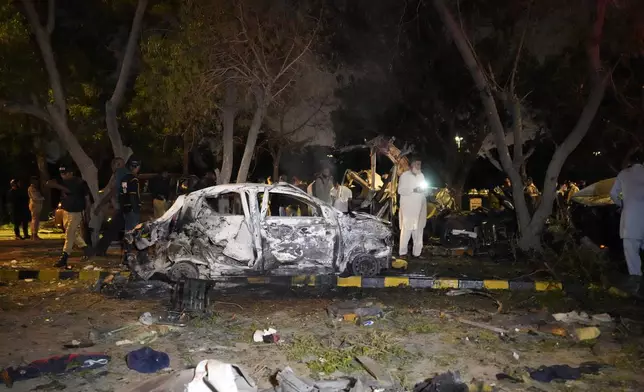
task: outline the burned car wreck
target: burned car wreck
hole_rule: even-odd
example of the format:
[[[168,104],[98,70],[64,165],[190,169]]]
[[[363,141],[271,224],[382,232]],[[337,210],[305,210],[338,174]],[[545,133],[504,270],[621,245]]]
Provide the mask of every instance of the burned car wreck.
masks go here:
[[[170,209],[159,219],[141,224],[126,235],[126,240],[134,250],[128,253],[126,262],[131,271],[146,280],[156,273],[165,274],[170,280],[177,281],[186,278],[212,279],[223,276],[321,274],[349,274],[373,277],[390,266],[393,242],[390,224],[373,216],[361,213],[345,214],[293,186],[285,184],[230,184],[207,188],[179,197]]]

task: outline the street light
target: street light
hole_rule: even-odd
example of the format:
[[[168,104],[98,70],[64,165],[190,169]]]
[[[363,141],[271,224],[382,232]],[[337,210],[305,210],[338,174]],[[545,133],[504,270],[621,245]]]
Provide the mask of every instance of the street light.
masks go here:
[[[463,142],[464,138],[458,135],[456,135],[455,138],[454,138],[458,148],[459,150],[461,147],[461,143]]]

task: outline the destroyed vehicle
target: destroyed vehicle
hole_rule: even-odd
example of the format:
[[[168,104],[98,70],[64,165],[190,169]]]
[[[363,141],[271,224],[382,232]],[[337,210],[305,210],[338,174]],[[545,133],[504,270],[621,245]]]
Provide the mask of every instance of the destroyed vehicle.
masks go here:
[[[389,224],[373,216],[361,213],[345,214],[293,186],[286,184],[231,184],[207,188],[180,196],[169,210],[157,220],[141,224],[126,235],[126,241],[135,249],[129,253],[126,261],[131,271],[146,280],[156,273],[165,274],[172,282],[187,278],[211,279],[222,276],[320,274],[349,274],[374,277],[390,265],[392,250],[392,232]]]

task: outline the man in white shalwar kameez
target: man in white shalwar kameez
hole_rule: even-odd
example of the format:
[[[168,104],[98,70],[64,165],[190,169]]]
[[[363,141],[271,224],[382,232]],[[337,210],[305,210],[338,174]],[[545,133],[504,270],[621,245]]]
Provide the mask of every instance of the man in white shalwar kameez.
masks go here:
[[[640,289],[642,277],[641,260],[640,253],[644,246],[644,167],[639,159],[635,159],[634,164],[620,172],[617,177],[610,193],[610,196],[614,203],[622,208],[620,223],[620,236],[623,240],[624,253],[630,277],[629,282],[629,290],[636,294]]]
[[[400,222],[400,238],[399,257],[404,258],[408,252],[408,245],[410,238],[413,240],[413,249],[412,253],[414,257],[420,257],[423,246],[423,232],[426,222],[427,211],[426,194],[427,185],[421,170],[421,161],[416,159],[411,162],[411,168],[400,176],[398,187],[398,193],[400,197],[399,224]]]

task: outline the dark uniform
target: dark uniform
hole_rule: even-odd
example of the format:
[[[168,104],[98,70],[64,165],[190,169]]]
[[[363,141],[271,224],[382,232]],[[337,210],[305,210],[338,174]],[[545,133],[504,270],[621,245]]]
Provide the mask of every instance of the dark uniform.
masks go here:
[[[20,235],[20,228],[22,227],[25,239],[29,238],[28,229],[28,225],[31,218],[29,210],[29,198],[27,192],[19,186],[19,184],[15,179],[10,182],[12,187],[7,194],[7,203],[9,206],[9,210],[14,228],[14,231],[16,239],[24,239]]]
[[[126,232],[134,229],[139,222],[140,218],[140,213],[141,203],[139,185],[139,180],[134,173],[127,173],[121,180],[121,186],[119,194],[119,202],[124,218],[124,225]]]

